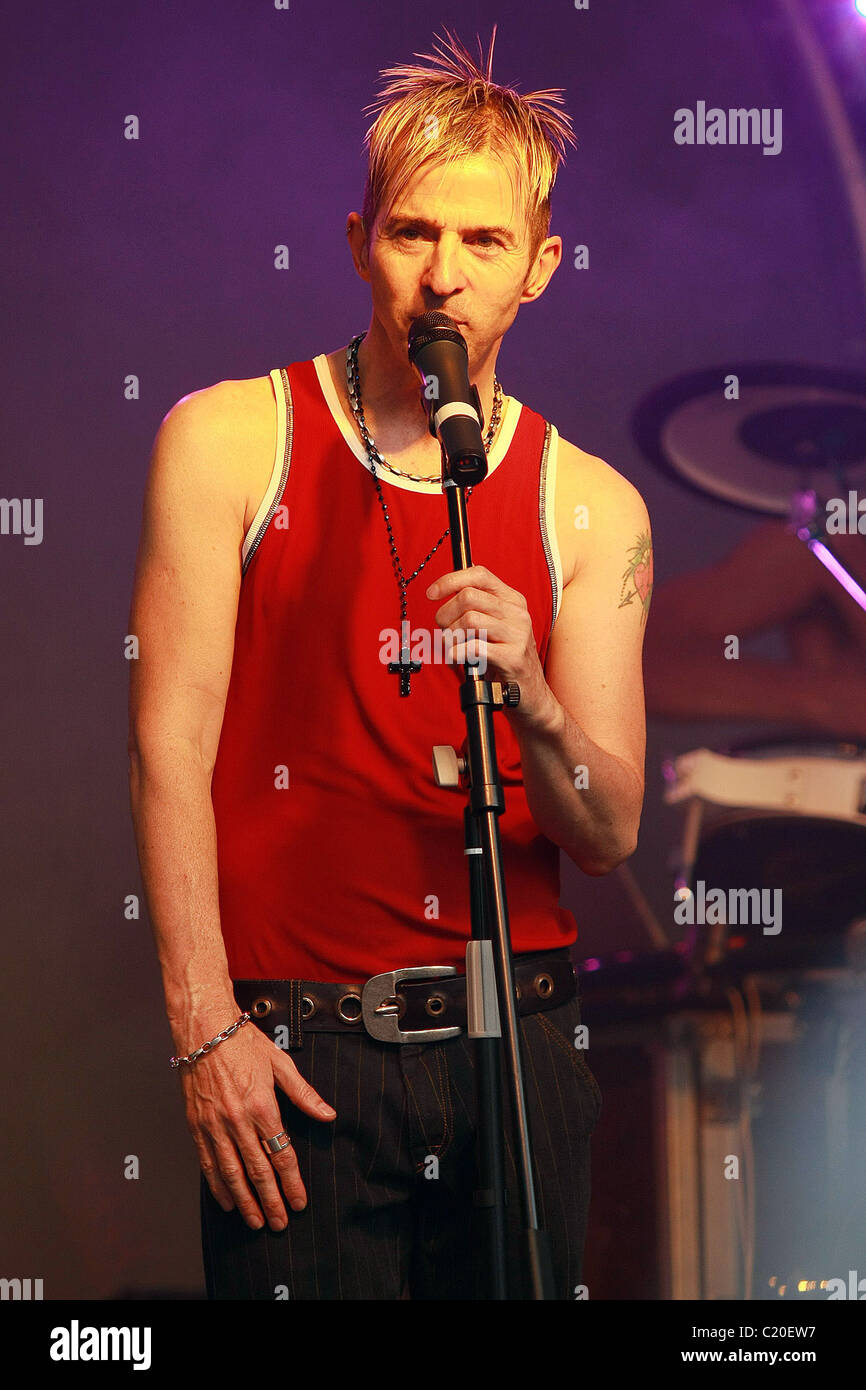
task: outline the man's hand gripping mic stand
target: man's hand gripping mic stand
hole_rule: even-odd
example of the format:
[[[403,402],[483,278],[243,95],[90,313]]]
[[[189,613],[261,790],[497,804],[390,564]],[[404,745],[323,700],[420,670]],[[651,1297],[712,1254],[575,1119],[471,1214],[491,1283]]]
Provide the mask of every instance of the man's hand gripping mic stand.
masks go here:
[[[548,1236],[539,1226],[518,1022],[516,993],[498,819],[505,807],[495,750],[493,711],[520,703],[518,684],[484,680],[475,664],[465,663],[459,696],[467,727],[466,759],[458,759],[455,749],[444,745],[433,749],[434,775],[439,786],[458,786],[462,774],[468,787],[468,805],[464,811],[465,850],[469,871],[472,938],[466,951],[467,1035],[475,1039],[477,1066],[476,1212],[481,1241],[478,1253],[485,1261],[489,1279],[487,1298],[497,1301],[520,1295],[506,1288],[506,1202],[501,1063],[504,1050],[514,1129],[514,1151],[522,1219],[522,1251],[533,1301],[556,1298]],[[464,488],[482,482],[488,470],[485,453],[452,451],[450,457],[442,445],[442,486],[446,494],[454,570],[469,568],[472,564]],[[483,417],[477,389],[472,388],[481,429]],[[436,436],[431,410],[431,433]]]

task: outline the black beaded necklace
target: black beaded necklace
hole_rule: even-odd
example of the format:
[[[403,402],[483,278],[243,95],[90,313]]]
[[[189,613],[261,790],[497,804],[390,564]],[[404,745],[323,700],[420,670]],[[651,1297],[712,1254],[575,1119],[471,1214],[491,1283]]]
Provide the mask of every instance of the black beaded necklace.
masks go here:
[[[431,550],[409,577],[405,576],[393,536],[393,528],[389,511],[376,470],[377,463],[395,474],[418,482],[432,482],[438,479],[403,472],[387,462],[379,452],[366,426],[361,395],[358,365],[358,349],[366,333],[354,336],[347,348],[346,357],[347,386],[351,407],[366,449],[379,501],[383,511],[393,566],[401,597],[400,661],[388,663],[388,672],[400,675],[400,695],[404,697],[411,694],[411,675],[421,670],[422,663],[410,660],[409,623],[407,613],[407,590],[409,585],[420,573],[451,532],[448,527]],[[494,376],[494,400],[491,418],[484,440],[485,453],[489,452],[500,422],[502,406],[502,389],[498,379]],[[474,489],[470,486],[466,491],[467,502]]]

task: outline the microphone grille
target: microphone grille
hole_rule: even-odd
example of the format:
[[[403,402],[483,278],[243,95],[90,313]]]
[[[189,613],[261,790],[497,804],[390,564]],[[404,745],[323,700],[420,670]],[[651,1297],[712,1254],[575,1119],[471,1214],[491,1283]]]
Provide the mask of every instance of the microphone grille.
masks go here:
[[[461,345],[465,351],[466,345],[462,334],[453,319],[443,311],[429,311],[415,318],[410,326],[408,336],[408,345],[410,360],[414,360],[414,355],[430,341],[446,339]]]
[[[414,320],[409,333],[429,331],[434,328],[455,328],[456,326],[453,319],[443,311],[428,311]]]

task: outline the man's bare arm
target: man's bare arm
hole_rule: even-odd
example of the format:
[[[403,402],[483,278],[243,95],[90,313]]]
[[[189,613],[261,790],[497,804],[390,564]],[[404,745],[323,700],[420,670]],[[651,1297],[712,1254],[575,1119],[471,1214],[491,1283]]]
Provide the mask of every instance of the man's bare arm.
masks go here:
[[[519,740],[524,781],[532,814],[540,828],[587,874],[605,874],[632,854],[636,846],[644,792],[645,727],[641,665],[641,650],[651,594],[652,560],[650,521],[638,490],[606,464],[560,440],[557,523],[574,525],[574,506],[588,505],[587,526],[583,531],[574,574],[565,587],[545,662],[547,713],[538,721],[521,722],[517,709],[511,721]]]
[[[139,639],[139,658],[131,664],[129,747],[131,804],[143,877],[163,976],[167,1010],[177,1053],[185,1055],[238,1018],[220,926],[216,829],[210,790],[230,677],[239,590],[245,502],[237,461],[243,454],[241,388],[249,384],[226,382],[181,401],[166,417],[157,436],[148,480],[129,631]],[[297,1071],[291,1060],[250,1024],[181,1074],[187,1116],[203,1172],[216,1199],[228,1210],[235,1204],[252,1227],[264,1224],[259,1204],[275,1229],[287,1224],[275,1172],[291,1205],[304,1205],[305,1194],[293,1148],[267,1159],[259,1141],[283,1128],[273,1086],[277,1082],[297,1106],[321,1120],[334,1115]]]
[[[482,566],[450,573],[427,588],[428,597],[441,602],[435,621],[463,636],[456,641],[455,660],[470,645],[483,654],[492,676],[519,682],[521,693],[520,706],[504,710],[519,741],[523,778],[530,810],[539,829],[590,875],[606,874],[635,849],[644,789],[645,728],[640,655],[651,581],[649,520],[642,500],[631,484],[604,463],[561,441],[557,510],[573,525],[573,496],[591,500],[590,525],[575,574],[567,584],[542,671],[526,598]]]
[[[239,550],[242,537],[242,503],[223,459],[219,417],[230,412],[223,385],[184,399],[168,414],[157,435],[148,478],[129,629],[138,638],[139,656],[130,669],[129,749],[131,802],[140,858],[163,976],[167,1007],[177,1046],[194,1045],[204,1021],[236,1008],[219,923],[215,825],[209,793],[230,674],[240,579]]]

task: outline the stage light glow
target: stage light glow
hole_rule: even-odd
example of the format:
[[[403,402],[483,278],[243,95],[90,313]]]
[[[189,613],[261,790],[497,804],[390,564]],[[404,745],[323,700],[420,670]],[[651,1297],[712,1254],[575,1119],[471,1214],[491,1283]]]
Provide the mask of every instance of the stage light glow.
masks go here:
[[[808,547],[812,552],[839,582],[864,611],[866,611],[866,592],[847,571],[823,543],[816,539],[806,541]]]
[[[866,0],[855,0],[855,10],[862,16],[866,17]]]

